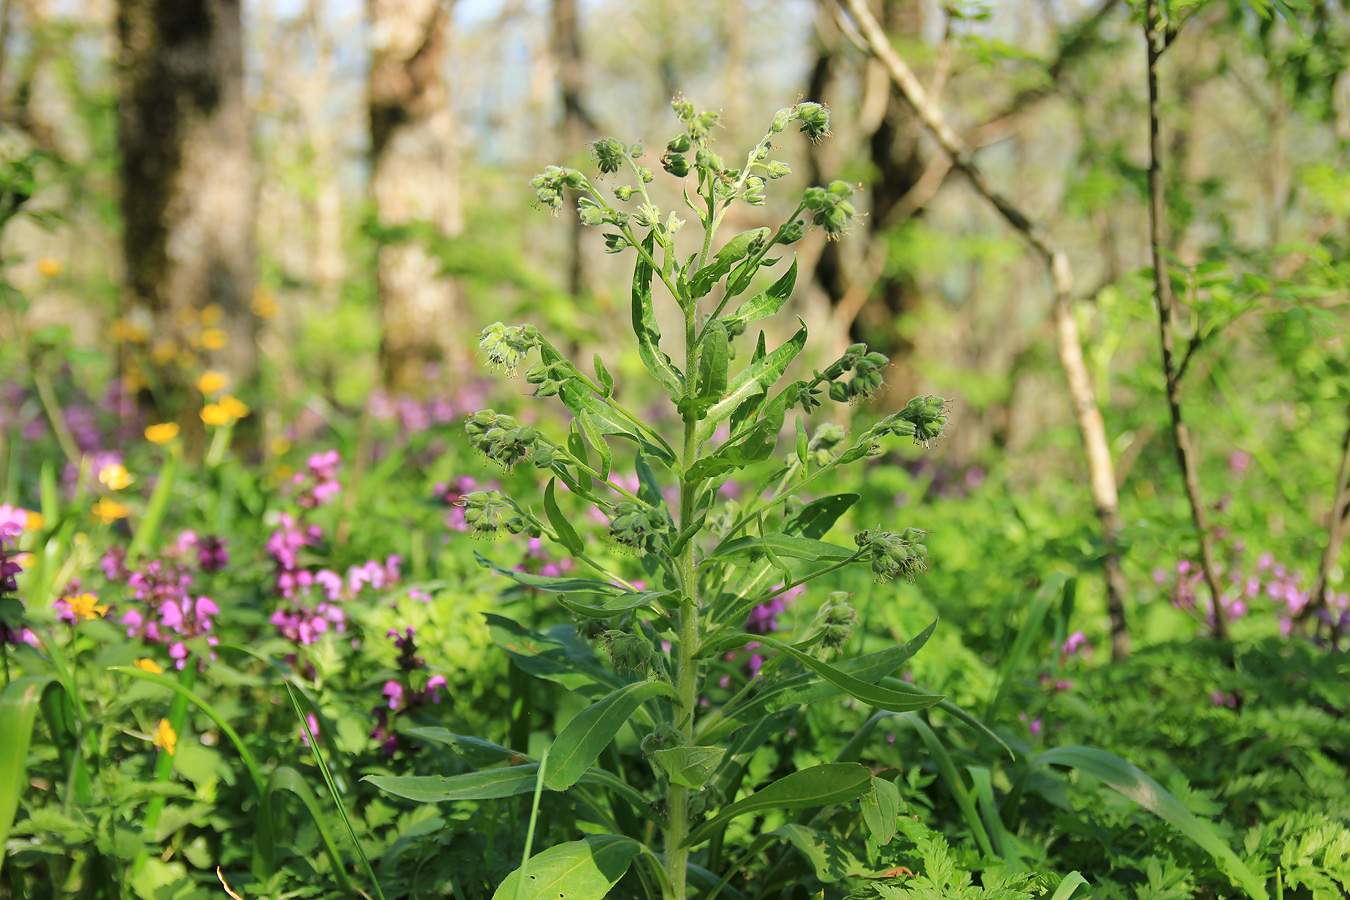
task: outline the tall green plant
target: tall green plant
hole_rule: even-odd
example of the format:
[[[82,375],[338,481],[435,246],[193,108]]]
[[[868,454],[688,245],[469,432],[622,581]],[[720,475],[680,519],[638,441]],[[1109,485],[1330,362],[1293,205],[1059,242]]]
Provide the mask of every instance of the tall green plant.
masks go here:
[[[490,409],[473,414],[465,428],[476,448],[505,467],[529,463],[549,479],[535,505],[491,490],[464,497],[466,523],[480,535],[523,534],[550,538],[599,577],[551,578],[520,574],[480,556],[480,562],[526,585],[549,591],[596,636],[613,666],[602,666],[588,646],[531,631],[494,615],[489,622],[523,668],[583,691],[593,702],[556,736],[543,777],[536,759],[516,753],[516,765],[452,778],[370,777],[390,793],[422,800],[494,798],[544,789],[571,792],[610,833],[546,850],[547,862],[499,888],[499,896],[599,898],[642,856],[639,874],[649,891],[684,900],[689,878],[716,884],[689,855],[706,840],[718,847],[731,820],[768,809],[811,809],[877,795],[878,781],[860,763],[839,762],[800,769],[737,799],[749,756],[783,721],[774,714],[800,703],[845,695],[889,711],[919,710],[943,699],[933,694],[878,684],[918,650],[921,640],[836,664],[826,660],[847,640],[857,616],[845,592],[831,593],[812,620],[788,641],[746,631],[747,614],[779,593],[848,566],[869,565],[879,581],[913,576],[926,568],[922,530],[859,531],[850,548],[823,539],[858,495],[832,495],[803,504],[800,494],[820,489],[836,468],[877,456],[886,437],[909,437],[923,445],[939,436],[946,422],[943,399],[921,396],[849,441],[842,427],[822,423],[809,437],[804,419],[825,403],[864,399],[879,386],[886,358],[859,343],[810,377],[785,377],[808,341],[805,325],[773,350],[761,331],[745,365],[733,368],[738,340],[750,325],[780,312],[796,286],[796,259],[768,286],[752,291],[760,271],[783,261],[769,255],[796,242],[812,224],[839,238],[855,214],[846,182],[809,188],[778,228],[756,227],[719,243],[719,231],[734,204],[763,206],[768,182],[790,175],[789,166],[772,158],[777,137],[794,124],[813,142],[829,135],[828,110],[810,101],[780,110],[739,167],[727,163],[711,146],[718,117],[678,98],[673,105],[682,129],[660,155],[660,168],[683,181],[683,200],[701,232],[695,252],[679,249],[685,220],[658,207],[647,190],[656,177],[642,146],[608,138],[593,145],[600,173],[627,181],[605,192],[579,170],[551,166],[531,181],[540,203],[556,211],[571,192],[583,224],[602,228],[608,251],[635,254],[630,321],[640,360],[678,413],[679,434],[669,436],[618,400],[615,381],[598,355],[588,376],[532,325],[493,325],[484,330],[480,347],[498,369],[524,372],[537,397],[556,397],[573,416],[567,435],[556,438]],[[609,517],[609,539],[639,557],[650,586],[643,590],[611,571],[591,553],[558,501],[557,483]],[[754,642],[773,654],[758,676],[715,711],[700,713],[708,662]],[[637,730],[658,794],[651,799],[595,763],[626,724]],[[770,459],[792,410],[797,409],[794,452],[746,494],[745,506],[718,502],[722,483]],[[662,349],[655,287],[661,285],[683,320],[683,365]],[[615,476],[615,456],[624,445],[635,452],[636,493]],[[662,841],[640,841],[621,822],[652,822]],[[678,501],[669,508],[662,486],[678,486]]]

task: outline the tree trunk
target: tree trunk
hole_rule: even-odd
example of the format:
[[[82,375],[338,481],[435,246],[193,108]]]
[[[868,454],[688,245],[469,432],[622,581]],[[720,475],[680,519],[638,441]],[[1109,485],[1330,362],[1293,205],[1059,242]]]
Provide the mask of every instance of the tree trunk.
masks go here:
[[[202,365],[230,373],[236,387],[252,378],[256,367],[256,321],[250,306],[255,283],[254,192],[248,114],[244,98],[241,0],[118,0],[117,26],[121,45],[119,132],[123,182],[124,250],[127,283],[124,314],[149,326],[150,354],[140,362],[151,370],[141,397],[160,408],[177,406],[191,372]]]
[[[456,283],[441,274],[441,264],[416,226],[428,226],[433,233],[453,237],[462,231],[452,117],[442,66],[446,50],[451,2],[444,0],[368,0],[371,54],[368,100],[371,132],[372,188],[376,221],[384,235],[378,256],[377,275],[382,314],[381,363],[385,387],[395,394],[427,395],[440,367],[456,370],[464,359],[460,344],[464,338]]]
[[[573,0],[553,0],[551,7],[552,29],[552,50],[557,66],[557,77],[562,113],[559,136],[566,155],[581,153],[583,143],[595,136],[599,128],[585,106],[583,99],[584,77],[584,59],[579,35],[577,1]],[[567,291],[574,297],[580,296],[585,288],[586,278],[583,233],[586,229],[579,217],[572,212],[569,238]]]

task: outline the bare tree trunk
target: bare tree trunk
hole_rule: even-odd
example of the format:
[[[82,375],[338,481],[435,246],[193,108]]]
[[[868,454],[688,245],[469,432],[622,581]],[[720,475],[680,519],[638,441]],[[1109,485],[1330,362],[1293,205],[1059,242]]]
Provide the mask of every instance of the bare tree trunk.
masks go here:
[[[842,0],[871,53],[879,59],[934,138],[974,188],[1032,245],[1047,267],[1053,290],[1052,311],[1058,353],[1068,386],[1087,461],[1090,487],[1104,542],[1103,567],[1107,590],[1107,608],[1111,621],[1113,658],[1121,659],[1129,653],[1129,639],[1124,602],[1126,588],[1118,550],[1120,526],[1117,488],[1104,423],[1082,353],[1081,341],[1072,308],[1074,278],[1068,257],[1044,228],[1030,219],[992,186],[972,157],[969,149],[949,125],[938,106],[933,102],[862,0]]]
[[[442,66],[446,49],[451,3],[446,0],[368,0],[371,52],[369,95],[373,193],[376,223],[382,230],[423,225],[451,237],[462,231],[452,117]],[[444,364],[455,370],[461,362],[462,319],[456,283],[441,274],[441,265],[420,235],[404,233],[387,236],[379,250],[377,272],[382,318],[381,362],[385,387],[398,394],[425,395],[429,370]]]
[[[562,111],[560,134],[563,146],[569,154],[579,151],[582,144],[598,132],[598,127],[585,106],[583,99],[584,81],[584,62],[578,27],[577,0],[553,0],[551,6],[552,28],[552,50],[557,63],[557,75]],[[586,278],[583,233],[585,227],[578,216],[573,214],[569,238],[567,290],[575,298],[584,291]]]
[[[342,205],[338,178],[336,144],[331,123],[327,119],[324,108],[331,96],[333,41],[327,17],[327,5],[321,0],[310,0],[306,10],[306,18],[315,43],[316,55],[314,70],[303,83],[300,102],[306,133],[314,154],[314,173],[316,181],[316,194],[314,202],[315,240],[313,254],[313,276],[319,302],[324,310],[337,308],[345,267],[342,240]]]
[[[255,282],[254,191],[248,115],[244,96],[241,0],[118,0],[117,25],[121,44],[119,142],[122,159],[126,312],[150,316],[155,344],[150,359],[161,390],[156,405],[166,403],[185,382],[184,355],[233,375],[236,386],[251,379],[256,369],[256,320],[250,308]]]
[[[1198,470],[1186,423],[1183,417],[1174,343],[1175,304],[1163,251],[1166,208],[1162,164],[1157,65],[1164,48],[1159,30],[1161,16],[1156,0],[1147,0],[1144,27],[1147,50],[1147,71],[1150,165],[1148,169],[1150,242],[1152,256],[1154,289],[1158,308],[1161,353],[1178,462],[1199,540],[1203,573],[1211,595],[1213,620],[1212,631],[1215,638],[1226,639],[1228,635],[1227,620],[1206,511],[1200,492]]]

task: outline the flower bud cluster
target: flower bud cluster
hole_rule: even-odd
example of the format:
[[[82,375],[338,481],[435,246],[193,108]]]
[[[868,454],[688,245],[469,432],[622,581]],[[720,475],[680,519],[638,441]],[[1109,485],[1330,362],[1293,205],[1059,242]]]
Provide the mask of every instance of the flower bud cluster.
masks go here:
[[[912,436],[916,443],[926,446],[933,440],[939,438],[946,423],[947,400],[934,396],[913,397],[904,409],[882,420],[873,430],[879,437],[889,434]]]
[[[464,522],[469,532],[489,538],[494,538],[503,531],[515,534],[533,530],[527,520],[519,514],[515,506],[498,491],[474,491],[462,496],[458,502],[464,513]]]
[[[533,177],[529,183],[536,191],[537,202],[555,211],[560,208],[563,202],[563,187],[579,189],[585,184],[584,176],[577,170],[550,165],[546,167],[545,171]]]
[[[817,466],[825,466],[834,460],[838,449],[845,440],[846,435],[844,427],[825,422],[817,428],[808,445],[808,462]]]
[[[654,654],[653,648],[646,638],[640,634],[612,630],[604,633],[603,639],[608,648],[614,667],[619,670],[643,670],[650,664]]]
[[[549,468],[553,463],[556,449],[531,426],[523,426],[513,417],[489,409],[476,412],[466,420],[465,431],[473,446],[490,459],[497,462],[509,471],[516,464],[529,458],[538,468]]]
[[[927,570],[927,549],[921,542],[926,532],[916,528],[907,528],[901,533],[878,530],[866,530],[855,535],[855,544],[867,553],[877,583],[888,582],[898,575],[912,582],[915,576]]]
[[[809,644],[818,641],[825,649],[837,649],[846,643],[859,619],[856,609],[848,602],[850,593],[842,591],[837,591],[829,594],[808,627],[802,641]]]
[[[710,816],[724,805],[726,800],[724,791],[714,783],[709,783],[698,791],[690,795],[688,799],[689,816],[697,818]]]
[[[663,508],[652,508],[631,500],[621,500],[616,504],[611,517],[610,534],[615,541],[642,553],[655,554],[665,545],[674,528],[671,518]]]
[[[480,336],[479,348],[487,355],[490,365],[508,374],[514,375],[516,369],[528,354],[539,345],[539,332],[533,325],[507,326],[499,321],[483,329]]]
[[[644,737],[640,746],[644,756],[649,756],[656,751],[675,748],[681,746],[685,743],[683,734],[672,723],[658,722],[650,733]]]
[[[829,396],[837,402],[848,402],[869,397],[883,384],[882,370],[889,364],[889,360],[884,354],[869,350],[865,343],[857,343],[850,346],[841,357],[824,370],[820,377],[830,381]],[[855,374],[848,382],[837,380],[850,371]]]
[[[818,187],[808,188],[804,193],[803,202],[807,209],[814,211],[812,221],[826,231],[827,239],[838,239],[845,231],[857,211],[848,199],[855,193],[853,187],[844,181],[836,180],[831,183],[828,188]]]

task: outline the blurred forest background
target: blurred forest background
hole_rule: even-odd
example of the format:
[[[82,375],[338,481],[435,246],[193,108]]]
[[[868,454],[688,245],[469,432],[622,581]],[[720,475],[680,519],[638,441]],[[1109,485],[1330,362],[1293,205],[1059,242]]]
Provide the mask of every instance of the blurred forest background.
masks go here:
[[[799,245],[801,314],[834,353],[860,339],[891,356],[883,409],[922,391],[951,398],[953,429],[934,450],[934,491],[965,492],[995,476],[1014,518],[977,527],[1037,531],[1064,557],[1095,558],[1089,476],[1055,342],[1077,326],[1090,393],[1104,415],[1131,597],[1156,594],[1150,575],[1193,524],[1175,462],[1149,265],[1147,88],[1140,11],[1123,2],[883,0],[872,8],[991,182],[1063,246],[1075,278],[1058,323],[1045,263],[956,170],[833,4],[808,0],[531,0],[253,0],[0,0],[0,119],[5,157],[35,165],[37,219],[15,222],[3,248],[11,291],[0,325],[0,363],[17,386],[44,372],[110,408],[117,403],[200,430],[196,381],[204,370],[225,372],[254,411],[252,445],[265,458],[291,437],[298,416],[461,417],[478,391],[477,332],[492,320],[532,321],[585,356],[622,335],[630,274],[576,223],[565,229],[533,206],[527,179],[549,162],[589,167],[587,142],[611,135],[660,148],[675,130],[667,104],[678,93],[725,115],[720,139],[731,159],[757,137],[775,110],[801,97],[829,103],[834,138],[812,148],[787,144],[794,169],[820,184],[840,177],[858,186],[861,217],[841,242],[813,229]],[[1171,16],[1187,21],[1160,64],[1166,217],[1188,416],[1211,512],[1313,575],[1326,547],[1346,423],[1345,252],[1350,211],[1350,15],[1341,3],[1312,0],[1269,8],[1257,3],[1176,4]],[[42,417],[20,392],[4,413],[17,424]],[[741,205],[730,233],[762,223]],[[1343,579],[1332,559],[1323,582]]]

